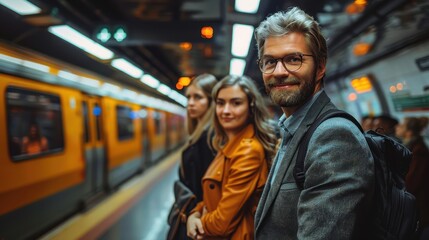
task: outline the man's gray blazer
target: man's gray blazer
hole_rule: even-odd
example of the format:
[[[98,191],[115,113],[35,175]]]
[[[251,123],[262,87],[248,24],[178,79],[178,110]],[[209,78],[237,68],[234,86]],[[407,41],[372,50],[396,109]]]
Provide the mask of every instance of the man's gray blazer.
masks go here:
[[[269,179],[267,183],[258,206],[255,218],[255,233],[256,239],[305,239],[314,240],[321,239],[326,240],[357,239],[365,235],[365,225],[372,195],[374,182],[373,161],[369,148],[360,130],[350,121],[343,118],[332,118],[325,121],[317,128],[310,140],[307,155],[304,163],[305,167],[305,177],[304,188],[301,192],[297,187],[293,175],[293,171],[299,142],[307,130],[320,114],[335,107],[325,92],[322,92],[310,108],[288,145],[284,157],[281,161],[279,168],[271,187]],[[268,178],[271,179],[272,169]]]

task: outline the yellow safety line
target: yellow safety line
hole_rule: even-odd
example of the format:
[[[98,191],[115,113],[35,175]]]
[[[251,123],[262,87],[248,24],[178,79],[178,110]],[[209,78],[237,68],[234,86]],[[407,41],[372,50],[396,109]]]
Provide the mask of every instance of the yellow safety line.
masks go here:
[[[158,177],[170,169],[177,161],[180,157],[181,150],[178,150],[163,160],[163,161],[144,172],[133,185],[120,189],[108,198],[87,212],[80,214],[66,223],[41,239],[52,240],[84,239],[97,237],[113,224],[118,221],[120,217],[124,214],[140,199],[141,195],[149,189],[154,181],[156,181]]]

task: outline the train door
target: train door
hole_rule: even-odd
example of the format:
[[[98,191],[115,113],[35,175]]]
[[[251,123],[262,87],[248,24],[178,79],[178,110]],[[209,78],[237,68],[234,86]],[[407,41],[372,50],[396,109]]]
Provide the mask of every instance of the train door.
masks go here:
[[[166,152],[167,148],[166,143],[167,139],[166,118],[165,112],[160,111],[152,109],[149,112],[148,127],[150,139],[151,165],[157,162]]]
[[[82,103],[82,107],[84,126],[84,134],[83,132],[85,154],[86,172],[86,183],[88,192],[91,197],[103,192],[105,186],[107,167],[106,169],[105,150],[105,144],[103,140],[102,125],[101,119],[102,115],[100,104],[100,98],[89,96],[84,96]]]
[[[150,144],[149,137],[150,139],[148,127],[148,110],[144,108],[141,108],[140,111],[141,126],[142,143],[141,141],[143,153],[142,154],[142,168],[143,170],[150,166],[150,157],[151,159],[150,150]]]

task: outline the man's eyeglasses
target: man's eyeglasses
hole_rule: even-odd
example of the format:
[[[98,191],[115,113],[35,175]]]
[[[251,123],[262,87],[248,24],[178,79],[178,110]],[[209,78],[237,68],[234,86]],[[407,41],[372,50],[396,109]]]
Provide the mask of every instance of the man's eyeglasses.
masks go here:
[[[290,72],[295,72],[299,70],[301,68],[304,56],[314,56],[309,54],[305,54],[297,52],[297,53],[288,54],[281,58],[275,58],[267,57],[260,59],[258,59],[258,64],[260,69],[262,73],[269,74],[273,73],[277,65],[277,62],[280,61],[285,69]]]

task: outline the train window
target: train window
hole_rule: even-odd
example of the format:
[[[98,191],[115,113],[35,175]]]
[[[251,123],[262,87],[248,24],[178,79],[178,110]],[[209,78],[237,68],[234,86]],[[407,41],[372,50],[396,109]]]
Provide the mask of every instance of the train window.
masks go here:
[[[85,143],[88,143],[90,141],[89,124],[88,104],[88,103],[84,101],[82,103],[82,109],[84,117],[84,129]]]
[[[7,121],[9,148],[9,153],[13,161],[18,161],[28,159],[61,151],[64,149],[63,132],[61,106],[60,97],[56,95],[48,94],[36,91],[23,89],[14,87],[7,87],[6,92]]]
[[[101,130],[101,110],[100,106],[96,103],[94,106],[93,113],[95,117],[95,119],[96,129],[95,127],[96,133],[97,141],[100,141],[102,139]]]
[[[123,106],[118,106],[116,107],[117,117],[117,122],[118,136],[119,140],[124,140],[129,139],[134,137],[134,123],[133,118],[134,120],[134,114],[131,109],[131,108]]]

